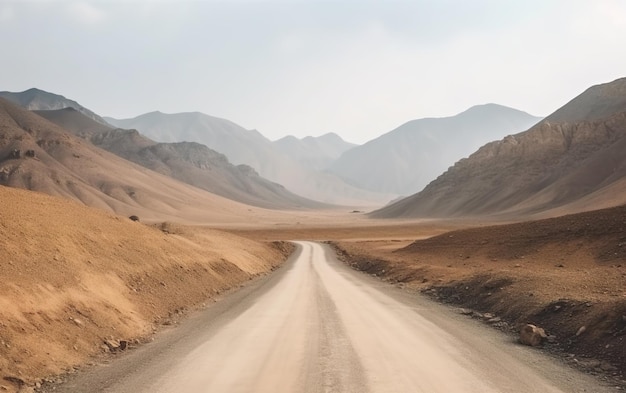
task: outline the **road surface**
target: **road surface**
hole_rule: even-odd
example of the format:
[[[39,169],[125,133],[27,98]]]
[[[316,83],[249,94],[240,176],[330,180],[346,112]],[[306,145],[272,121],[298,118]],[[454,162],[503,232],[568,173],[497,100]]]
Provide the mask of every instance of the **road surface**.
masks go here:
[[[412,392],[443,393],[540,392],[544,393],[601,392],[613,391],[587,376],[570,369],[532,349],[516,344],[513,339],[437,304],[350,269],[338,262],[329,247],[315,243],[298,241],[298,249],[287,265],[268,278],[230,295],[180,326],[166,333],[155,342],[125,355],[109,364],[76,376],[63,386],[56,387],[56,392],[162,393],[307,392]]]

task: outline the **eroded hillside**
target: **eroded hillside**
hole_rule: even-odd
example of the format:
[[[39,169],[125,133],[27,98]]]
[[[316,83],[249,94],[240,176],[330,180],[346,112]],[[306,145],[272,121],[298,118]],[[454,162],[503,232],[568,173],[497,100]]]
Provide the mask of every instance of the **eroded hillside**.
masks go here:
[[[626,78],[608,84],[591,88],[542,122],[527,131],[485,145],[468,158],[460,161],[430,184],[421,192],[371,214],[380,218],[403,217],[434,217],[498,215],[525,216],[536,214],[555,215],[615,206],[626,202],[626,107],[620,104],[626,96]],[[575,113],[588,113],[589,117],[584,119],[565,116],[575,109]],[[600,99],[597,94],[604,91],[608,93]]]
[[[31,384],[45,376],[62,372],[98,353],[111,350],[110,345],[119,345],[121,339],[129,345],[150,335],[156,326],[200,305],[225,290],[273,269],[283,261],[285,256],[280,246],[266,245],[214,230],[183,227],[167,223],[149,226],[72,202],[37,193],[0,186],[0,248],[3,252],[0,270],[0,376],[0,385],[15,390],[20,380]]]

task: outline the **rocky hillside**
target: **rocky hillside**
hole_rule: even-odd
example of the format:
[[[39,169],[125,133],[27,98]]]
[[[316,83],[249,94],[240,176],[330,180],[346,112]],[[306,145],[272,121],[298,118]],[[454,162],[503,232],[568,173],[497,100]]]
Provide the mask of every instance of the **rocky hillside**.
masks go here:
[[[259,176],[251,167],[244,165],[233,166],[225,156],[203,145],[194,142],[158,143],[142,135],[136,130],[115,129],[95,122],[69,107],[63,110],[51,111],[35,111],[41,116],[104,149],[128,160],[160,173],[232,200],[259,207],[278,209],[295,209],[321,207],[322,204],[293,194],[280,185],[269,181]]]
[[[135,215],[148,220],[178,220],[200,222],[228,222],[234,219],[246,220],[250,215],[250,207],[218,196],[142,167],[101,149],[37,115],[0,98],[0,185],[38,191],[71,199],[95,207],[127,216]]]
[[[299,195],[325,203],[348,205],[372,206],[384,204],[393,198],[392,194],[364,190],[347,183],[336,175],[313,169],[287,155],[275,144],[255,130],[247,130],[227,120],[217,118],[198,112],[189,113],[167,114],[159,112],[152,112],[130,119],[120,120],[106,118],[109,122],[117,127],[128,129],[136,129],[143,135],[160,142],[180,142],[185,141],[201,143],[216,151],[225,154],[231,162],[237,165],[244,164],[251,166],[264,178],[283,185],[289,190]]]
[[[72,108],[78,111],[87,117],[103,125],[109,125],[104,119],[75,101],[65,98],[64,96],[51,93],[34,88],[22,92],[7,92],[9,91],[0,92],[0,97],[8,100],[28,110],[55,110],[67,108]]]
[[[592,87],[528,131],[485,145],[467,159],[462,160],[430,184],[421,192],[373,213],[372,217],[429,217],[474,216],[494,214],[560,214],[618,205],[626,202],[626,77],[607,84]]]
[[[344,141],[340,136],[334,133],[330,133],[317,137],[308,136],[304,138],[300,139],[293,136],[287,136],[274,142],[284,154],[308,168],[318,170],[325,170],[345,152],[357,146],[357,145]]]
[[[488,104],[473,107],[455,116],[442,118],[429,118],[410,121],[395,129],[361,146],[356,147],[346,152],[331,165],[330,171],[342,177],[352,184],[369,190],[407,195],[420,191],[425,186],[461,158],[466,157],[484,144],[511,134],[526,130],[541,119],[518,110],[494,104]]]

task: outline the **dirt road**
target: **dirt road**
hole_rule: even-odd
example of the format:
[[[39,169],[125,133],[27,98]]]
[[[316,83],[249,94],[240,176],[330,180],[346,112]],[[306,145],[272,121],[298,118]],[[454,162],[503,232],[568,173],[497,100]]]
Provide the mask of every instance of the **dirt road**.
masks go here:
[[[178,328],[170,331],[156,341],[111,363],[75,377],[64,386],[57,387],[55,392],[167,393],[174,392],[198,393],[211,392],[470,392],[593,392],[598,393],[612,391],[591,378],[567,368],[533,349],[517,345],[513,340],[449,309],[349,269],[337,261],[329,248],[316,243],[300,242],[298,249],[287,265],[269,278],[244,288],[220,301]]]

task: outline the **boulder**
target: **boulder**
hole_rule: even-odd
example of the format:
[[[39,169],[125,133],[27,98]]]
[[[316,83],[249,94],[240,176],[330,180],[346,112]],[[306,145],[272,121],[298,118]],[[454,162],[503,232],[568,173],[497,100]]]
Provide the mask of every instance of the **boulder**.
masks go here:
[[[543,340],[548,337],[543,329],[531,324],[527,324],[521,329],[519,341],[523,344],[535,347],[542,345]]]

